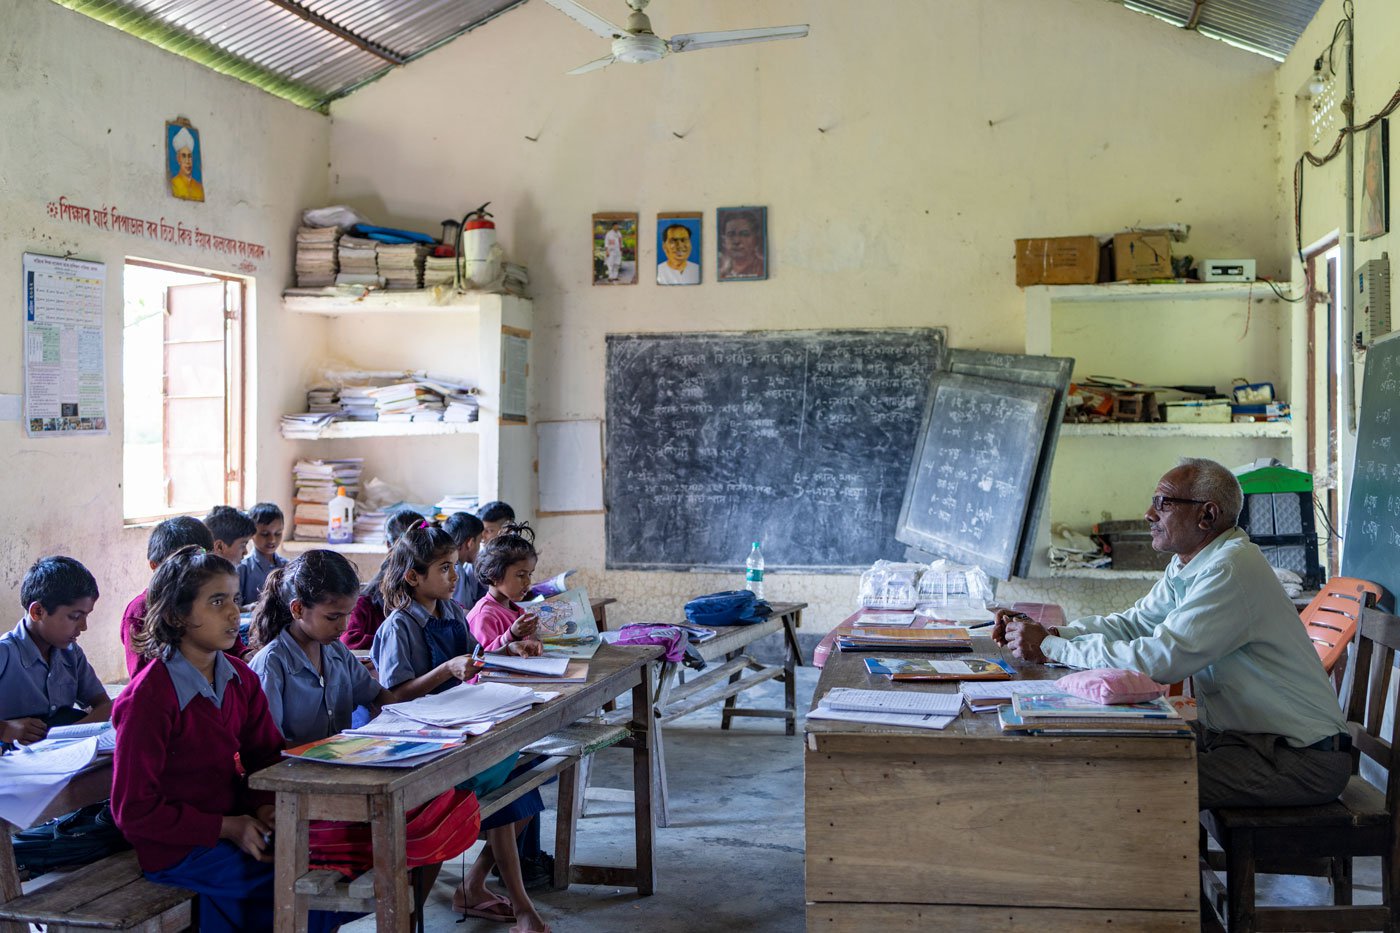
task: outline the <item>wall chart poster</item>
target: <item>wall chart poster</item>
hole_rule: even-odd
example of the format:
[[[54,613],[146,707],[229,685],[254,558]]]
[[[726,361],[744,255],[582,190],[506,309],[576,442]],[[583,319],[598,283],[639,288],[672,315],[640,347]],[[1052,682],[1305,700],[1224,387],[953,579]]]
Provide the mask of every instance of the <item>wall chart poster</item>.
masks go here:
[[[27,253],[23,255],[22,287],[24,308],[25,416],[28,436],[35,437],[61,433],[108,434],[103,325],[106,264]]]

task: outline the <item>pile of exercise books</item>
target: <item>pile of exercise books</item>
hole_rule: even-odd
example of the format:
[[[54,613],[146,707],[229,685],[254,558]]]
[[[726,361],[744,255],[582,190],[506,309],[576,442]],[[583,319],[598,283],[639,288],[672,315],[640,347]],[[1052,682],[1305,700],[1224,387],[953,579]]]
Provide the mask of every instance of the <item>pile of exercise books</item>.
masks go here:
[[[1059,736],[1089,735],[1190,737],[1192,733],[1189,725],[1166,699],[1161,697],[1139,703],[1104,705],[1079,697],[1057,692],[1028,693],[1015,694],[1010,705],[1000,707],[998,713],[1002,731]]]
[[[960,714],[962,701],[958,694],[921,691],[908,689],[894,690],[876,690],[836,687],[827,692],[808,714],[808,719],[824,719],[857,722],[879,725],[929,729],[943,729]]]
[[[296,235],[296,249],[295,264],[298,287],[323,287],[335,284],[337,269],[337,241],[339,237],[339,229],[333,226],[327,227],[300,226]]]
[[[479,503],[479,498],[474,494],[447,494],[433,506],[440,513],[450,514],[461,511],[476,513]]]
[[[375,387],[368,385],[344,385],[339,388],[337,395],[339,410],[339,417],[344,420],[357,421],[375,421],[378,415],[375,399],[368,393]]]
[[[333,387],[318,386],[307,390],[307,410],[311,413],[328,413],[337,414],[341,413],[341,407],[337,399],[337,392]]]
[[[282,436],[287,439],[314,439],[319,437],[323,428],[337,417],[333,413],[315,412],[285,414],[281,416],[280,425]]]
[[[345,734],[429,738],[457,739],[483,734],[495,724],[518,715],[538,703],[547,702],[559,695],[555,692],[541,692],[519,685],[482,683],[459,685],[441,693],[431,694],[413,701],[386,705],[375,719],[364,726],[351,730]]]
[[[1054,680],[1004,680],[1006,681],[966,682],[961,684],[960,691],[964,701],[971,712],[996,712],[1003,706],[1011,704],[1015,695],[1022,693],[1043,693],[1055,691]]]
[[[328,504],[335,495],[338,487],[344,487],[347,495],[353,498],[359,492],[363,461],[360,457],[336,460],[298,460],[293,467],[294,494],[293,505],[293,529],[292,540],[325,542],[329,531],[329,513]]]
[[[353,539],[355,543],[383,545],[387,543],[386,528],[388,513],[382,510],[373,510],[361,511],[357,510],[354,517],[353,528]]]
[[[422,277],[423,287],[428,288],[439,286],[450,286],[455,284],[457,258],[453,256],[436,256],[430,255],[425,258]]]
[[[334,280],[336,285],[362,285],[383,286],[384,280],[379,274],[377,257],[378,243],[371,239],[347,235],[340,238],[337,251],[339,266],[339,273]]]
[[[369,389],[367,393],[375,402],[378,420],[383,422],[398,421],[441,421],[445,405],[441,395],[421,382],[411,381]]]
[[[416,243],[395,244],[382,243],[378,244],[378,272],[384,279],[386,289],[416,289],[423,287],[423,274],[425,258],[428,250],[427,245]]]
[[[589,664],[587,660],[552,656],[525,658],[503,653],[489,653],[484,656],[486,668],[480,676],[480,682],[487,683],[537,684],[571,683],[584,683],[587,679]]]
[[[1006,663],[998,659],[986,658],[948,659],[904,658],[866,658],[864,662],[869,674],[884,676],[894,681],[954,681],[1009,680],[1014,672]]]
[[[838,637],[837,642],[839,650],[846,652],[868,652],[877,651],[900,652],[969,652],[973,649],[972,636],[966,628],[952,626],[922,628],[890,627],[856,627]]]

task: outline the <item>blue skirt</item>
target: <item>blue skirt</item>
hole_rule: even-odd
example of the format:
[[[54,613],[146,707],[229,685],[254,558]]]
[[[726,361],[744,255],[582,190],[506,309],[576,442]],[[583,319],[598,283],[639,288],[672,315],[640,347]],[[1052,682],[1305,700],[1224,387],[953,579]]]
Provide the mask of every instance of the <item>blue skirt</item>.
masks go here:
[[[253,930],[272,930],[274,910],[273,900],[274,866],[254,859],[228,841],[221,841],[213,847],[196,847],[180,862],[170,868],[144,874],[153,882],[185,888],[197,893],[195,927],[201,933],[242,933]],[[313,933],[324,933],[364,915],[313,910],[309,912],[309,930]]]
[[[458,785],[458,789],[473,792],[479,797],[486,795],[518,776],[531,769],[532,765],[516,766],[519,756],[516,752]],[[531,790],[481,822],[482,829],[487,830],[501,827],[532,817],[543,811],[544,805],[538,790]]]

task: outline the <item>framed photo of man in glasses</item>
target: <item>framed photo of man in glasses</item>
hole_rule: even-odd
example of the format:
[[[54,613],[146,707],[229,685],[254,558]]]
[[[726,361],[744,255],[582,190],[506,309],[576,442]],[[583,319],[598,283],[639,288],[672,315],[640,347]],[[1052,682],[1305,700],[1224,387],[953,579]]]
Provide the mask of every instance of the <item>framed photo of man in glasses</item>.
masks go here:
[[[701,234],[702,214],[698,212],[671,212],[657,214],[657,283],[664,286],[681,285],[698,285],[701,281]]]
[[[718,281],[762,281],[768,278],[766,240],[766,207],[744,206],[717,209],[718,259]]]

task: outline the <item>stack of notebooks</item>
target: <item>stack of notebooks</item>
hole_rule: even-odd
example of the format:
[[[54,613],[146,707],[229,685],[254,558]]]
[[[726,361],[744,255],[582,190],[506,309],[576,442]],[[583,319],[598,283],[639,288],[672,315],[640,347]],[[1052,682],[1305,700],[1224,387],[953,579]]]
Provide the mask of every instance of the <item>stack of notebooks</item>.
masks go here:
[[[478,497],[474,494],[450,494],[445,496],[435,504],[434,508],[441,513],[450,514],[461,511],[475,513],[479,503]]]
[[[857,627],[837,638],[838,649],[845,652],[970,652],[973,646],[971,633],[963,627],[930,627],[917,629],[901,627]]]
[[[1009,706],[1001,706],[998,712],[1002,730],[1008,732],[1026,732],[1034,735],[1057,736],[1143,736],[1188,738],[1192,736],[1191,727],[1163,697],[1141,703],[1108,705],[1061,693],[1042,692],[1038,693],[1017,693]]]
[[[374,387],[367,385],[345,385],[340,387],[337,395],[341,419],[355,421],[373,421],[377,419],[377,409],[374,398],[368,393]]]
[[[423,287],[423,277],[424,265],[428,247],[419,243],[396,244],[380,243],[378,247],[378,271],[385,281],[385,287],[389,289],[417,289]]]
[[[354,497],[359,490],[363,461],[358,458],[337,460],[298,460],[293,469],[294,493],[293,531],[292,540],[325,542],[329,531],[329,502],[336,494],[337,487],[344,487],[348,496]]]
[[[336,416],[330,413],[307,412],[303,413],[285,414],[281,416],[280,426],[283,437],[287,439],[314,439],[319,437],[323,428],[334,420]]]
[[[960,688],[963,699],[971,712],[996,712],[1003,706],[1011,704],[1014,696],[1023,693],[1045,693],[1055,691],[1054,680],[1009,680],[1007,681],[975,682],[964,682]]]
[[[404,421],[441,421],[445,405],[439,393],[419,382],[405,382],[367,390],[367,394],[374,399],[379,421],[391,422]]]
[[[379,274],[377,257],[378,245],[377,241],[366,238],[346,235],[340,238],[338,249],[339,273],[335,278],[335,285],[360,285],[383,286],[384,280]]]
[[[357,509],[354,517],[353,528],[353,539],[355,543],[382,545],[387,544],[386,527],[388,513],[382,510],[362,511]]]
[[[453,256],[430,256],[425,259],[423,270],[423,287],[428,288],[439,286],[450,286],[455,284],[457,258]]]
[[[296,236],[296,249],[295,266],[298,287],[323,287],[335,284],[337,268],[337,242],[340,230],[336,227],[320,227],[300,226]]]
[[[334,388],[317,386],[307,390],[307,409],[309,413],[328,413],[337,414],[341,413],[341,407],[337,399],[337,393]]]
[[[440,394],[445,407],[441,421],[462,423],[478,421],[479,401],[476,388],[468,385],[453,377],[443,376],[431,373],[422,373],[420,384]]]
[[[564,657],[545,657],[523,658],[511,654],[485,654],[486,669],[480,674],[480,682],[487,683],[537,684],[570,683],[586,683],[589,667],[589,660]]]

